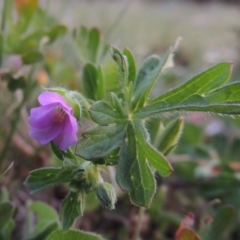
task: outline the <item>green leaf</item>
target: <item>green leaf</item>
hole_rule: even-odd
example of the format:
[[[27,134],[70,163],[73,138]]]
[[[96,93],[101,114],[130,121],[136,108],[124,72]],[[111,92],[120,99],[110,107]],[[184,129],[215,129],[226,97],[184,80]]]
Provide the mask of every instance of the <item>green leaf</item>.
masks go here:
[[[136,143],[134,130],[132,126],[132,124],[128,124],[127,131],[127,141],[120,151],[119,160],[119,162],[117,166],[116,179],[116,180],[118,184],[122,189],[127,191],[131,191],[132,187],[131,176],[131,168],[135,161],[137,161],[136,156],[137,151],[136,150]]]
[[[49,38],[49,42],[47,43],[51,43],[53,42],[58,38],[66,34],[67,32],[67,27],[63,25],[57,25],[55,26],[45,33]]]
[[[15,224],[14,220],[12,219],[10,219],[6,224],[2,230],[1,232],[0,230],[0,240],[2,236],[2,239],[7,240],[12,239],[10,238],[13,230],[14,230]]]
[[[28,176],[24,183],[31,191],[31,193],[35,193],[48,187],[55,184],[59,184],[71,181],[72,177],[70,173],[71,173],[71,169],[70,168],[67,175],[65,171],[64,174],[60,174],[62,173],[62,168],[57,168],[51,167],[53,168],[42,168],[31,171]]]
[[[97,93],[96,95],[98,100],[104,99],[105,95],[105,80],[103,72],[101,67],[99,66],[98,65],[97,74],[98,76],[97,81]]]
[[[10,203],[6,202],[0,204],[0,230],[2,230],[6,225],[11,218],[12,218],[13,214],[13,210],[14,210],[12,205]]]
[[[43,58],[42,54],[38,52],[27,52],[22,55],[22,60],[24,64],[30,64],[38,62],[42,60]]]
[[[123,54],[127,57],[128,65],[128,81],[134,82],[136,75],[136,68],[135,61],[134,57],[131,52],[128,48],[125,48],[123,52]]]
[[[69,192],[69,193],[62,203],[61,205],[60,212],[60,219],[62,222],[63,230],[65,230],[69,229],[72,225],[75,219],[76,218],[81,215],[83,214],[84,202],[84,196],[82,199],[81,197],[83,193],[73,192]],[[80,198],[79,196],[80,193]]]
[[[141,109],[135,114],[135,119],[144,118],[157,113],[173,111],[198,111],[211,112],[223,114],[239,114],[240,99],[239,90],[240,83],[238,82],[218,87],[222,85],[229,80],[230,75],[231,71],[231,63],[221,63],[199,74],[180,86],[166,93],[151,101],[149,105]],[[220,88],[215,89],[216,87]]]
[[[91,107],[89,112],[92,119],[92,120],[102,126],[111,124],[116,123],[122,120],[118,113],[111,108],[108,104],[102,101],[96,101]]]
[[[94,234],[81,231],[71,230],[66,231],[58,230],[51,234],[46,240],[71,240],[75,239],[84,240],[104,240],[101,236]]]
[[[149,207],[151,203],[156,190],[156,185],[153,173],[148,164],[144,149],[137,141],[137,151],[138,161],[135,161],[130,171],[131,173],[132,188],[130,192],[130,198],[132,202],[138,206],[142,206]]]
[[[90,129],[85,132],[82,139],[80,139],[76,147],[76,155],[78,155],[83,158],[87,160],[95,159],[104,157],[116,149],[121,145],[125,138],[125,130],[126,124],[122,123],[120,124],[114,124],[107,126],[98,126]]]
[[[94,63],[96,63],[98,59],[98,52],[100,44],[100,33],[98,29],[96,28],[92,28],[89,33],[88,45],[89,53],[89,59]]]
[[[29,240],[39,240],[46,239],[46,237],[47,237],[53,232],[58,229],[58,224],[55,222],[51,222],[53,223],[49,223],[45,228],[41,229],[42,230],[37,233],[33,235],[35,236],[30,236],[30,237],[26,239]]]
[[[119,82],[121,83],[123,87],[126,87],[128,84],[128,64],[127,57],[122,54],[117,48],[113,47],[112,48],[112,56],[115,61],[117,64],[119,72]]]
[[[38,201],[34,202],[32,202],[28,203],[28,211],[26,224],[25,231],[25,238],[23,239],[27,238],[27,240],[39,240],[46,239],[47,236],[52,232],[58,229],[59,229],[59,224],[58,215],[54,208],[42,202]],[[34,214],[33,216],[33,211],[36,215],[37,219],[37,223],[34,228],[33,224],[33,220],[35,216]]]
[[[158,78],[161,72],[165,65],[168,61],[169,57],[172,55],[172,51],[170,49],[161,60],[158,56],[153,55],[147,58],[143,64],[139,71],[136,80],[134,81],[134,85],[133,92],[134,90],[133,99],[133,106],[134,108],[138,108],[143,107],[146,103],[151,89]]]
[[[173,150],[178,142],[179,139],[182,132],[183,126],[183,118],[180,117],[170,122],[162,131],[158,137],[155,142],[158,150],[159,149],[163,154],[169,153],[171,148]]]
[[[202,239],[207,240],[220,239],[225,231],[232,225],[233,221],[233,220],[236,216],[236,210],[231,206],[225,206],[218,210],[217,214],[214,216],[214,220],[213,221],[207,230],[204,234],[204,238]]]
[[[173,170],[170,164],[165,157],[152,146],[150,144],[146,139],[145,135],[146,130],[144,128],[143,124],[140,122],[135,121],[134,123],[134,127],[137,141],[139,148],[144,149],[146,158],[155,169],[163,176],[167,176],[172,173]]]
[[[98,73],[96,68],[93,64],[89,63],[88,62],[85,66],[84,64],[82,79],[83,89],[85,94],[87,98],[89,98],[93,100],[96,100],[97,87],[97,83]]]
[[[62,161],[64,160],[64,152],[59,149],[54,143],[52,140],[50,143],[51,148],[53,152],[58,158],[59,159]]]
[[[147,161],[144,148],[140,145],[138,143],[135,138],[135,134],[134,129],[131,123],[129,123],[127,131],[127,142],[122,149],[120,153],[120,157],[119,162],[117,169],[116,178],[117,182],[122,189],[128,191],[130,196],[131,201],[136,205],[148,207],[152,200],[156,188],[153,173],[148,164]]]
[[[120,100],[115,93],[111,92],[111,102],[113,107],[117,112],[119,116],[124,117],[126,116],[124,115],[126,115],[122,105],[120,101]]]

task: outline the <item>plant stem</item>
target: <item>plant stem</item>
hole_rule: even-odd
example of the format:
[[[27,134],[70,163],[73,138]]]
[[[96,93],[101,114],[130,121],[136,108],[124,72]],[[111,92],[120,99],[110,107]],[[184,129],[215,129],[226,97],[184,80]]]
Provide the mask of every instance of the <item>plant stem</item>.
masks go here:
[[[138,220],[136,226],[134,235],[133,240],[139,240],[140,238],[140,233],[142,222],[143,217],[145,210],[145,208],[144,207],[140,207],[139,212]]]
[[[5,26],[6,21],[7,5],[7,0],[4,0],[2,12],[1,26],[0,45],[0,68],[2,65],[2,61],[3,51],[4,39],[3,41],[4,36]]]
[[[35,83],[31,83],[31,81],[32,75],[34,71],[34,67],[33,67],[29,74],[28,81],[30,85],[23,93],[23,99],[17,108],[16,108],[14,117],[11,125],[11,129],[6,139],[2,153],[0,155],[0,167],[1,167],[5,159],[9,149],[11,145],[12,138],[16,130],[18,122],[19,122],[20,118],[21,110],[28,98],[32,91],[35,86]]]

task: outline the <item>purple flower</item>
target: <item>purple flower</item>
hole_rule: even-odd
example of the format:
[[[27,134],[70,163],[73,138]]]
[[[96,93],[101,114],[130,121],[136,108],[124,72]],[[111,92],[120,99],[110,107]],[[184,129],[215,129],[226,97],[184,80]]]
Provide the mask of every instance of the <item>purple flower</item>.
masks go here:
[[[29,125],[30,123],[30,130],[29,135],[33,138],[37,140],[41,144],[45,144],[52,141],[63,151],[69,148],[69,147],[77,142],[77,135],[78,126],[76,118],[73,115],[73,110],[71,106],[69,106],[62,96],[55,92],[50,92],[46,91],[39,95],[38,100],[42,106],[36,108],[32,108],[28,120]]]

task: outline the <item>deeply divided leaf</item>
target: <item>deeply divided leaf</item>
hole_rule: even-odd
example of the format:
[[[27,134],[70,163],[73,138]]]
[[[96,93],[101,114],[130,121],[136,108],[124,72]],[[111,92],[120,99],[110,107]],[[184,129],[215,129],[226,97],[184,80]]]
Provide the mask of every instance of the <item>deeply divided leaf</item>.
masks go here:
[[[121,124],[112,124],[108,126],[98,126],[86,131],[83,135],[83,138],[79,140],[79,141],[76,147],[76,155],[78,155],[83,158],[87,160],[95,159],[104,157],[116,149],[121,145],[125,138],[125,133],[126,123],[122,122]]]
[[[240,114],[240,98],[239,91],[240,83],[238,82],[226,85],[223,84],[228,81],[230,76],[231,70],[231,63],[221,63],[199,74],[180,86],[158,97],[150,102],[150,104],[136,112],[135,117],[138,119],[147,117],[157,113],[175,111],[200,111],[217,113],[222,114]],[[219,86],[223,85],[222,87]]]
[[[92,105],[90,109],[90,113],[92,120],[102,126],[112,124],[121,121],[121,116],[115,111],[106,103],[102,101],[97,101]]]

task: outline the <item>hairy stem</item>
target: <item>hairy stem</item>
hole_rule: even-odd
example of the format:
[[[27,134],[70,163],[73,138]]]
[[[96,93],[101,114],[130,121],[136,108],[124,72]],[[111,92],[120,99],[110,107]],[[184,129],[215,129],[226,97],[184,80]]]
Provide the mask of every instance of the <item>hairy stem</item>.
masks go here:
[[[140,238],[140,233],[142,222],[143,217],[145,210],[145,208],[144,207],[140,207],[139,212],[138,220],[136,226],[134,235],[133,240],[139,240]]]

